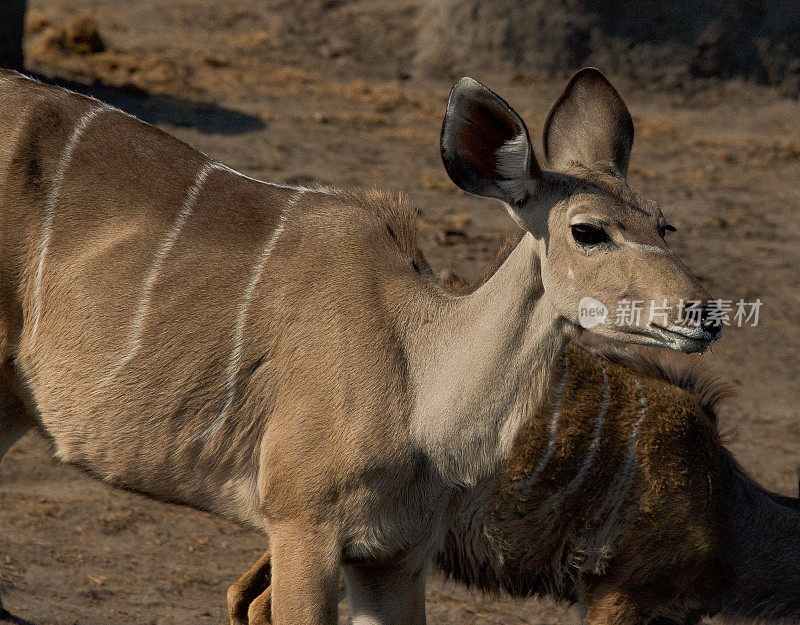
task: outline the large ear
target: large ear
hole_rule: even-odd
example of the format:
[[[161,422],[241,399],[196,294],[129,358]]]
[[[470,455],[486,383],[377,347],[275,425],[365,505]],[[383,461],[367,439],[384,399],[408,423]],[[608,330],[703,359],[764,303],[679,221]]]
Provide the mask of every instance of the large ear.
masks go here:
[[[455,184],[467,192],[481,196],[497,198],[510,204],[518,203],[525,198],[527,191],[527,182],[540,174],[525,124],[512,108],[499,96],[472,78],[465,77],[459,80],[451,91],[441,133],[441,153],[445,168]]]
[[[544,149],[548,163],[555,168],[562,168],[574,162],[590,167],[600,164],[611,167],[624,178],[627,174],[628,164],[634,136],[633,123],[628,109],[615,89],[600,71],[594,68],[584,68],[575,74],[550,112],[544,128]]]

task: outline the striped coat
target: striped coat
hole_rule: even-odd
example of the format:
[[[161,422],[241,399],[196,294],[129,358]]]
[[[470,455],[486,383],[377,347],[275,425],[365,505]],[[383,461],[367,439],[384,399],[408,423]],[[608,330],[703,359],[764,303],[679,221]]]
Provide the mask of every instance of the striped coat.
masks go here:
[[[627,597],[638,619],[665,616],[680,620],[690,614],[716,611],[724,575],[723,550],[724,485],[719,473],[729,460],[716,431],[714,405],[726,389],[693,375],[678,376],[649,363],[597,356],[572,345],[560,361],[549,400],[531,417],[519,436],[504,474],[487,482],[468,497],[438,557],[437,565],[453,579],[491,591],[503,590],[517,596],[548,595],[585,605],[588,595],[612,587],[615,597]]]
[[[439,569],[454,580],[493,593],[503,592],[517,597],[548,596],[578,604],[587,623],[688,625],[721,611],[726,617],[797,623],[800,617],[800,504],[797,499],[770,493],[748,477],[722,445],[716,427],[716,403],[730,392],[725,385],[695,369],[668,369],[652,361],[609,353],[598,355],[572,344],[563,356],[547,402],[539,409],[530,411],[506,468],[465,495],[435,562]],[[257,595],[268,596],[269,552],[229,592],[231,614],[246,613],[247,602]],[[460,291],[466,286],[451,275],[449,287]]]
[[[56,456],[118,486],[206,509],[265,530],[257,481],[265,432],[289,419],[289,431],[303,424],[303,411],[342,416],[346,423],[308,425],[302,445],[325,444],[325,453],[306,450],[327,477],[357,458],[347,445],[384,440],[374,446],[382,455],[403,426],[406,408],[391,376],[403,378],[405,365],[393,321],[406,325],[407,300],[397,295],[409,286],[433,293],[438,288],[413,242],[415,216],[399,202],[374,192],[360,195],[267,183],[248,178],[155,128],[102,103],[0,71],[0,220],[0,357],[10,365],[2,382],[16,388],[54,443]],[[349,418],[365,406],[380,426]],[[298,453],[291,450],[275,455],[284,463],[296,462]],[[329,427],[325,440],[307,429]],[[373,471],[373,458],[364,458],[364,471]]]

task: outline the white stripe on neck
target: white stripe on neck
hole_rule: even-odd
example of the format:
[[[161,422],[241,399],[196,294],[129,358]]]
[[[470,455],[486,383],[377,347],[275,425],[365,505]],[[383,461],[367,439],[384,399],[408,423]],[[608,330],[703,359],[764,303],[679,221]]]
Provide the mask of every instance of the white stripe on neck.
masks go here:
[[[636,457],[639,435],[647,413],[647,405],[644,390],[638,378],[635,378],[639,403],[638,418],[632,428],[629,440],[627,454],[604,499],[596,514],[595,518],[604,520],[601,528],[583,545],[579,549],[582,554],[580,568],[582,572],[590,572],[596,574],[603,574],[608,563],[608,558],[613,552],[612,547],[618,530],[617,519],[620,510],[634,481],[637,471]]]
[[[549,430],[549,437],[548,444],[543,455],[535,469],[530,475],[526,477],[523,483],[523,488],[529,488],[536,484],[539,478],[541,473],[547,464],[555,449],[556,440],[560,415],[560,405],[562,396],[568,381],[569,373],[569,360],[566,354],[564,356],[564,370],[560,381],[555,391],[553,404],[553,408]]]
[[[571,481],[561,490],[552,496],[545,506],[545,510],[551,512],[566,498],[578,490],[583,483],[595,459],[601,440],[603,427],[610,401],[610,391],[607,372],[602,363],[598,362],[602,374],[603,386],[601,404],[592,434],[592,441],[581,468]]]

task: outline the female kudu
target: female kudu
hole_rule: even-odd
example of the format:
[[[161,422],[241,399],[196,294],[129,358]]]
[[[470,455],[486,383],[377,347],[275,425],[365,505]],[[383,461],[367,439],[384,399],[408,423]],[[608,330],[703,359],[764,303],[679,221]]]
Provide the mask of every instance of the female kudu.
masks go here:
[[[706,293],[662,240],[665,225],[658,207],[634,194],[624,181],[633,137],[631,117],[616,91],[596,69],[577,73],[551,112],[544,134],[548,172],[539,168],[523,121],[501,98],[471,79],[462,79],[451,92],[442,134],[443,160],[453,180],[467,191],[501,200],[527,234],[501,267],[477,291],[460,297],[442,290],[416,248],[413,214],[403,205],[374,192],[360,195],[274,185],[249,179],[154,128],[94,101],[8,73],[0,74],[0,285],[0,452],[32,426],[47,434],[58,457],[116,485],[217,513],[266,532],[272,551],[272,617],[277,625],[334,623],[338,573],[343,566],[357,623],[423,623],[425,572],[442,539],[459,492],[493,474],[507,457],[519,429],[546,389],[563,346],[579,333],[578,302],[587,294],[613,308],[621,297],[646,301],[706,300]],[[700,352],[719,335],[719,326],[707,318],[697,327],[683,327],[675,317],[638,327],[597,326],[596,332],[630,341]]]

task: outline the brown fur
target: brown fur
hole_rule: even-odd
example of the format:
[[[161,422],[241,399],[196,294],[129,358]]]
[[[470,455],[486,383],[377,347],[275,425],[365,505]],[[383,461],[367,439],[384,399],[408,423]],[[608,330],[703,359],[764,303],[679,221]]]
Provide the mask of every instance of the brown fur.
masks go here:
[[[742,610],[726,597],[733,573],[731,564],[742,554],[726,553],[734,533],[728,525],[737,511],[726,502],[742,472],[722,445],[716,428],[719,404],[733,393],[731,387],[719,377],[710,376],[700,365],[668,366],[658,359],[608,348],[592,351],[574,344],[565,351],[570,363],[569,382],[562,395],[564,419],[557,450],[535,488],[524,483],[542,456],[551,406],[547,401],[521,430],[508,464],[500,476],[480,487],[466,501],[435,563],[448,577],[490,593],[504,592],[516,596],[548,595],[585,606],[588,621],[602,623],[693,623],[722,609],[733,615],[763,618],[778,611],[800,613],[800,599],[773,597],[773,605],[756,604]],[[623,464],[630,430],[641,415],[636,413],[640,403],[636,380],[641,386],[646,408],[637,450],[636,473],[629,491],[621,501],[619,521],[606,542],[587,549],[588,537],[600,530],[603,499]],[[612,396],[594,469],[582,487],[554,511],[544,504],[574,475],[587,448],[593,418],[598,414],[602,367],[606,371]],[[246,625],[247,621],[237,617],[256,594],[269,595],[269,551],[249,573],[230,588],[229,603],[233,625]],[[471,292],[486,280],[486,276],[471,284],[448,272],[442,286],[457,293]],[[516,243],[508,239],[486,275],[501,265]],[[780,505],[798,510],[798,499],[762,492]],[[736,598],[747,606],[746,596]],[[793,562],[800,567],[799,553]]]
[[[556,450],[534,486],[525,483],[547,444],[551,407],[546,405],[521,432],[506,471],[496,487],[495,502],[483,528],[496,544],[503,562],[496,578],[477,576],[475,584],[503,588],[513,594],[545,593],[577,601],[586,590],[583,577],[604,579],[615,575],[616,562],[638,554],[635,548],[622,549],[619,539],[648,544],[647,559],[656,568],[674,575],[686,569],[702,580],[709,572],[688,563],[695,558],[704,563],[706,555],[718,542],[708,501],[715,501],[704,476],[713,470],[709,447],[715,442],[715,432],[697,400],[658,374],[650,375],[629,367],[622,367],[576,347],[568,349],[569,379],[559,407],[564,420],[559,425]],[[637,447],[637,476],[624,500],[619,520],[605,540],[594,543],[609,511],[601,505],[625,462],[631,432],[640,418],[636,378],[641,383],[647,407]],[[546,505],[579,469],[589,447],[592,425],[600,409],[601,366],[605,369],[611,394],[596,461],[582,486],[553,508]],[[630,568],[618,574],[634,587],[640,581]]]
[[[787,544],[783,573],[795,580],[800,572],[800,517],[782,527],[777,519],[788,514],[782,504],[797,508],[797,499],[774,497],[747,479],[721,443],[716,427],[716,405],[731,392],[727,385],[694,369],[668,369],[649,359],[592,354],[577,346],[567,349],[570,366],[569,382],[561,399],[563,417],[556,452],[534,487],[524,483],[543,452],[548,409],[544,408],[521,432],[505,472],[490,489],[492,494],[481,493],[484,503],[464,506],[474,517],[460,516],[436,563],[453,578],[492,591],[503,590],[517,596],[545,594],[580,603],[587,611],[587,622],[646,622],[655,618],[679,623],[719,611],[751,618],[796,618],[800,613],[800,594],[777,582],[762,589],[762,600],[744,590],[739,562],[754,555],[746,551],[748,528],[739,527],[741,482],[747,484],[763,514],[764,532],[777,530],[772,539]],[[598,411],[600,366],[607,372],[612,397],[595,466],[583,486],[554,509],[545,505],[576,471],[588,448],[587,434]],[[645,410],[636,451],[635,474],[611,532],[598,542],[605,518],[602,503],[624,461],[626,442],[637,418],[638,384],[643,392]],[[463,546],[477,544],[483,548],[466,554]],[[731,587],[741,589],[734,598]]]

